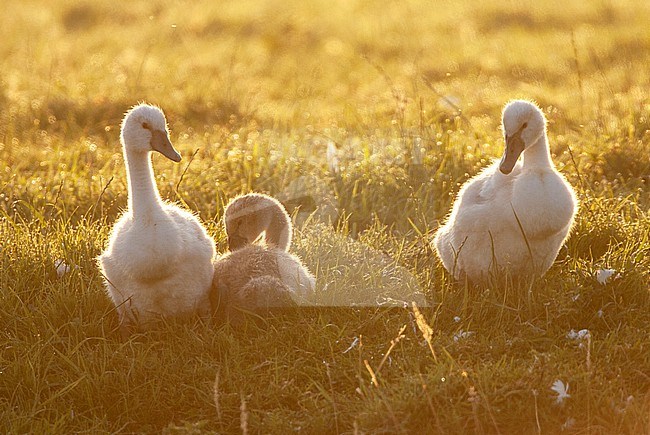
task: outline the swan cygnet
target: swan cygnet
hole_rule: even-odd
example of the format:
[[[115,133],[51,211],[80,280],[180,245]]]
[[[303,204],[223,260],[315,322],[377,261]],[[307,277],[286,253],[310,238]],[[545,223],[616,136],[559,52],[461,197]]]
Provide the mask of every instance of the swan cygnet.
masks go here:
[[[260,194],[248,194],[236,198],[227,205],[224,215],[224,220],[230,251],[215,261],[212,289],[210,298],[213,310],[216,314],[225,309],[229,312],[236,308],[254,311],[274,307],[283,307],[294,306],[313,292],[315,285],[315,278],[297,257],[288,252],[291,244],[292,232],[292,223],[283,206],[275,199],[269,196]],[[263,235],[264,246],[254,243]]]
[[[198,313],[205,316],[209,315],[209,293],[214,270],[215,244],[195,215],[188,211],[161,200],[154,178],[151,159],[151,151],[156,151],[175,162],[179,162],[181,157],[171,144],[164,113],[157,107],[141,103],[127,112],[121,125],[121,139],[126,167],[128,186],[128,208],[113,226],[107,248],[98,258],[99,267],[105,279],[106,290],[116,307],[123,335],[128,335],[134,328],[147,329],[155,318],[192,315]]]
[[[546,130],[546,119],[541,110],[531,101],[515,100],[508,103],[503,110],[502,122],[505,139],[505,149],[502,158],[465,183],[460,190],[446,223],[436,232],[433,244],[446,270],[457,279],[467,278],[474,283],[485,280],[490,272],[506,272],[514,278],[521,276],[541,276],[549,269],[571,230],[578,205],[573,188],[556,169],[551,159]]]

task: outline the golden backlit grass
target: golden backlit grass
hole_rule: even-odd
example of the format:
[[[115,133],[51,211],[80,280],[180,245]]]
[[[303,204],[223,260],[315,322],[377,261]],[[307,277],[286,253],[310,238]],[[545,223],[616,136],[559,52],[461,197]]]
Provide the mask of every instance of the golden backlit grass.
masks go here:
[[[329,1],[151,2],[128,5],[121,2],[55,2],[4,1],[0,46],[0,299],[0,427],[3,432],[118,432],[401,433],[555,433],[559,432],[640,433],[650,432],[650,193],[650,70],[650,5],[643,1],[599,2],[478,3]],[[415,288],[425,294],[428,307],[412,308],[310,308],[230,325],[170,322],[158,330],[122,341],[94,259],[104,246],[110,226],[126,203],[126,180],[119,142],[119,121],[129,106],[143,100],[160,105],[168,115],[173,141],[185,158],[179,165],[153,157],[161,195],[197,211],[224,252],[226,239],[219,222],[224,204],[236,194],[253,190],[276,195],[294,213],[299,227],[294,250],[317,275],[321,302],[340,303],[346,296],[366,304],[385,289]],[[501,106],[510,98],[536,99],[547,115],[553,160],[578,191],[582,205],[574,233],[546,277],[519,288],[502,281],[478,288],[452,284],[427,244],[462,183],[499,154],[504,144],[499,131]],[[551,386],[558,379],[569,385],[569,398],[557,405]],[[608,267],[617,273],[605,286],[596,281],[595,272]],[[313,211],[329,224],[300,227]],[[589,329],[589,339],[568,339],[570,330]],[[71,270],[59,278],[55,266],[62,259]]]

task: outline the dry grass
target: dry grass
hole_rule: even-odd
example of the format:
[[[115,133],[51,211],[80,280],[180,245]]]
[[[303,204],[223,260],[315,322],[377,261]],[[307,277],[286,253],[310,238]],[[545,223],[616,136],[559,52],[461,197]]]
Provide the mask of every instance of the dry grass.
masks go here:
[[[0,238],[0,432],[10,432],[320,433],[650,433],[650,197],[649,4],[640,1],[437,4],[412,0],[382,4],[342,1],[147,2],[129,5],[113,2],[5,1],[0,56]],[[174,143],[185,157],[180,165],[154,158],[161,195],[197,211],[224,251],[225,238],[219,222],[225,202],[238,193],[254,190],[276,195],[293,211],[300,228],[311,213],[326,222],[298,229],[295,250],[318,276],[320,303],[333,306],[352,299],[364,308],[308,308],[224,326],[169,321],[158,330],[120,341],[115,311],[103,291],[94,259],[105,244],[110,226],[126,202],[126,180],[117,137],[123,111],[141,99],[161,105],[169,118]],[[499,134],[499,110],[509,98],[537,99],[548,116],[553,159],[579,192],[581,207],[574,234],[547,276],[522,288],[498,281],[479,289],[452,284],[427,244],[462,182],[498,155],[504,143]],[[405,292],[422,297],[419,309],[369,308]],[[570,397],[560,406],[550,388],[556,379],[568,384]],[[596,269],[615,268],[618,276],[602,286],[595,278]],[[568,339],[569,330],[589,329],[589,340]],[[59,278],[54,263],[61,258],[71,270]]]

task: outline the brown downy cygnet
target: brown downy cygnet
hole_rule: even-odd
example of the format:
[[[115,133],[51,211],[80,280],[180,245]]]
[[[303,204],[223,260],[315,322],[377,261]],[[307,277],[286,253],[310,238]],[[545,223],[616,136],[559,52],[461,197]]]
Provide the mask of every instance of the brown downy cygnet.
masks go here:
[[[227,205],[224,215],[224,220],[230,251],[217,259],[214,265],[214,275],[210,299],[213,311],[231,313],[236,310],[258,311],[273,307],[288,307],[300,304],[315,289],[315,278],[296,256],[289,253],[293,231],[291,221],[283,206],[272,197],[260,194],[248,194],[236,198]],[[255,244],[260,238],[263,244]]]

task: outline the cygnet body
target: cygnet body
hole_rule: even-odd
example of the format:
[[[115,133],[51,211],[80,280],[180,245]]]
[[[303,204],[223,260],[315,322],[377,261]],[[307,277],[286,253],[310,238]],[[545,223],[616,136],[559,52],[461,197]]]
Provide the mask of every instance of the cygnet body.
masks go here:
[[[151,151],[157,151],[177,163],[182,158],[171,144],[164,115],[158,107],[141,104],[134,107],[126,114],[122,124],[121,139],[127,171],[128,189],[128,208],[114,225],[106,250],[98,258],[100,269],[105,278],[107,292],[117,308],[123,333],[128,332],[137,326],[146,330],[155,318],[191,315],[196,313],[207,315],[209,311],[209,292],[214,271],[212,262],[215,255],[215,243],[194,214],[175,205],[162,201],[155,183],[151,160]]]
[[[505,106],[503,113],[503,128],[506,144],[502,159],[484,170],[462,186],[447,221],[436,233],[433,244],[445,268],[458,280],[465,277],[474,282],[485,280],[490,272],[505,272],[514,277],[525,276],[541,276],[549,269],[571,230],[578,205],[574,190],[564,177],[557,171],[551,159],[546,130],[546,120],[541,110],[534,103],[516,99]]]

